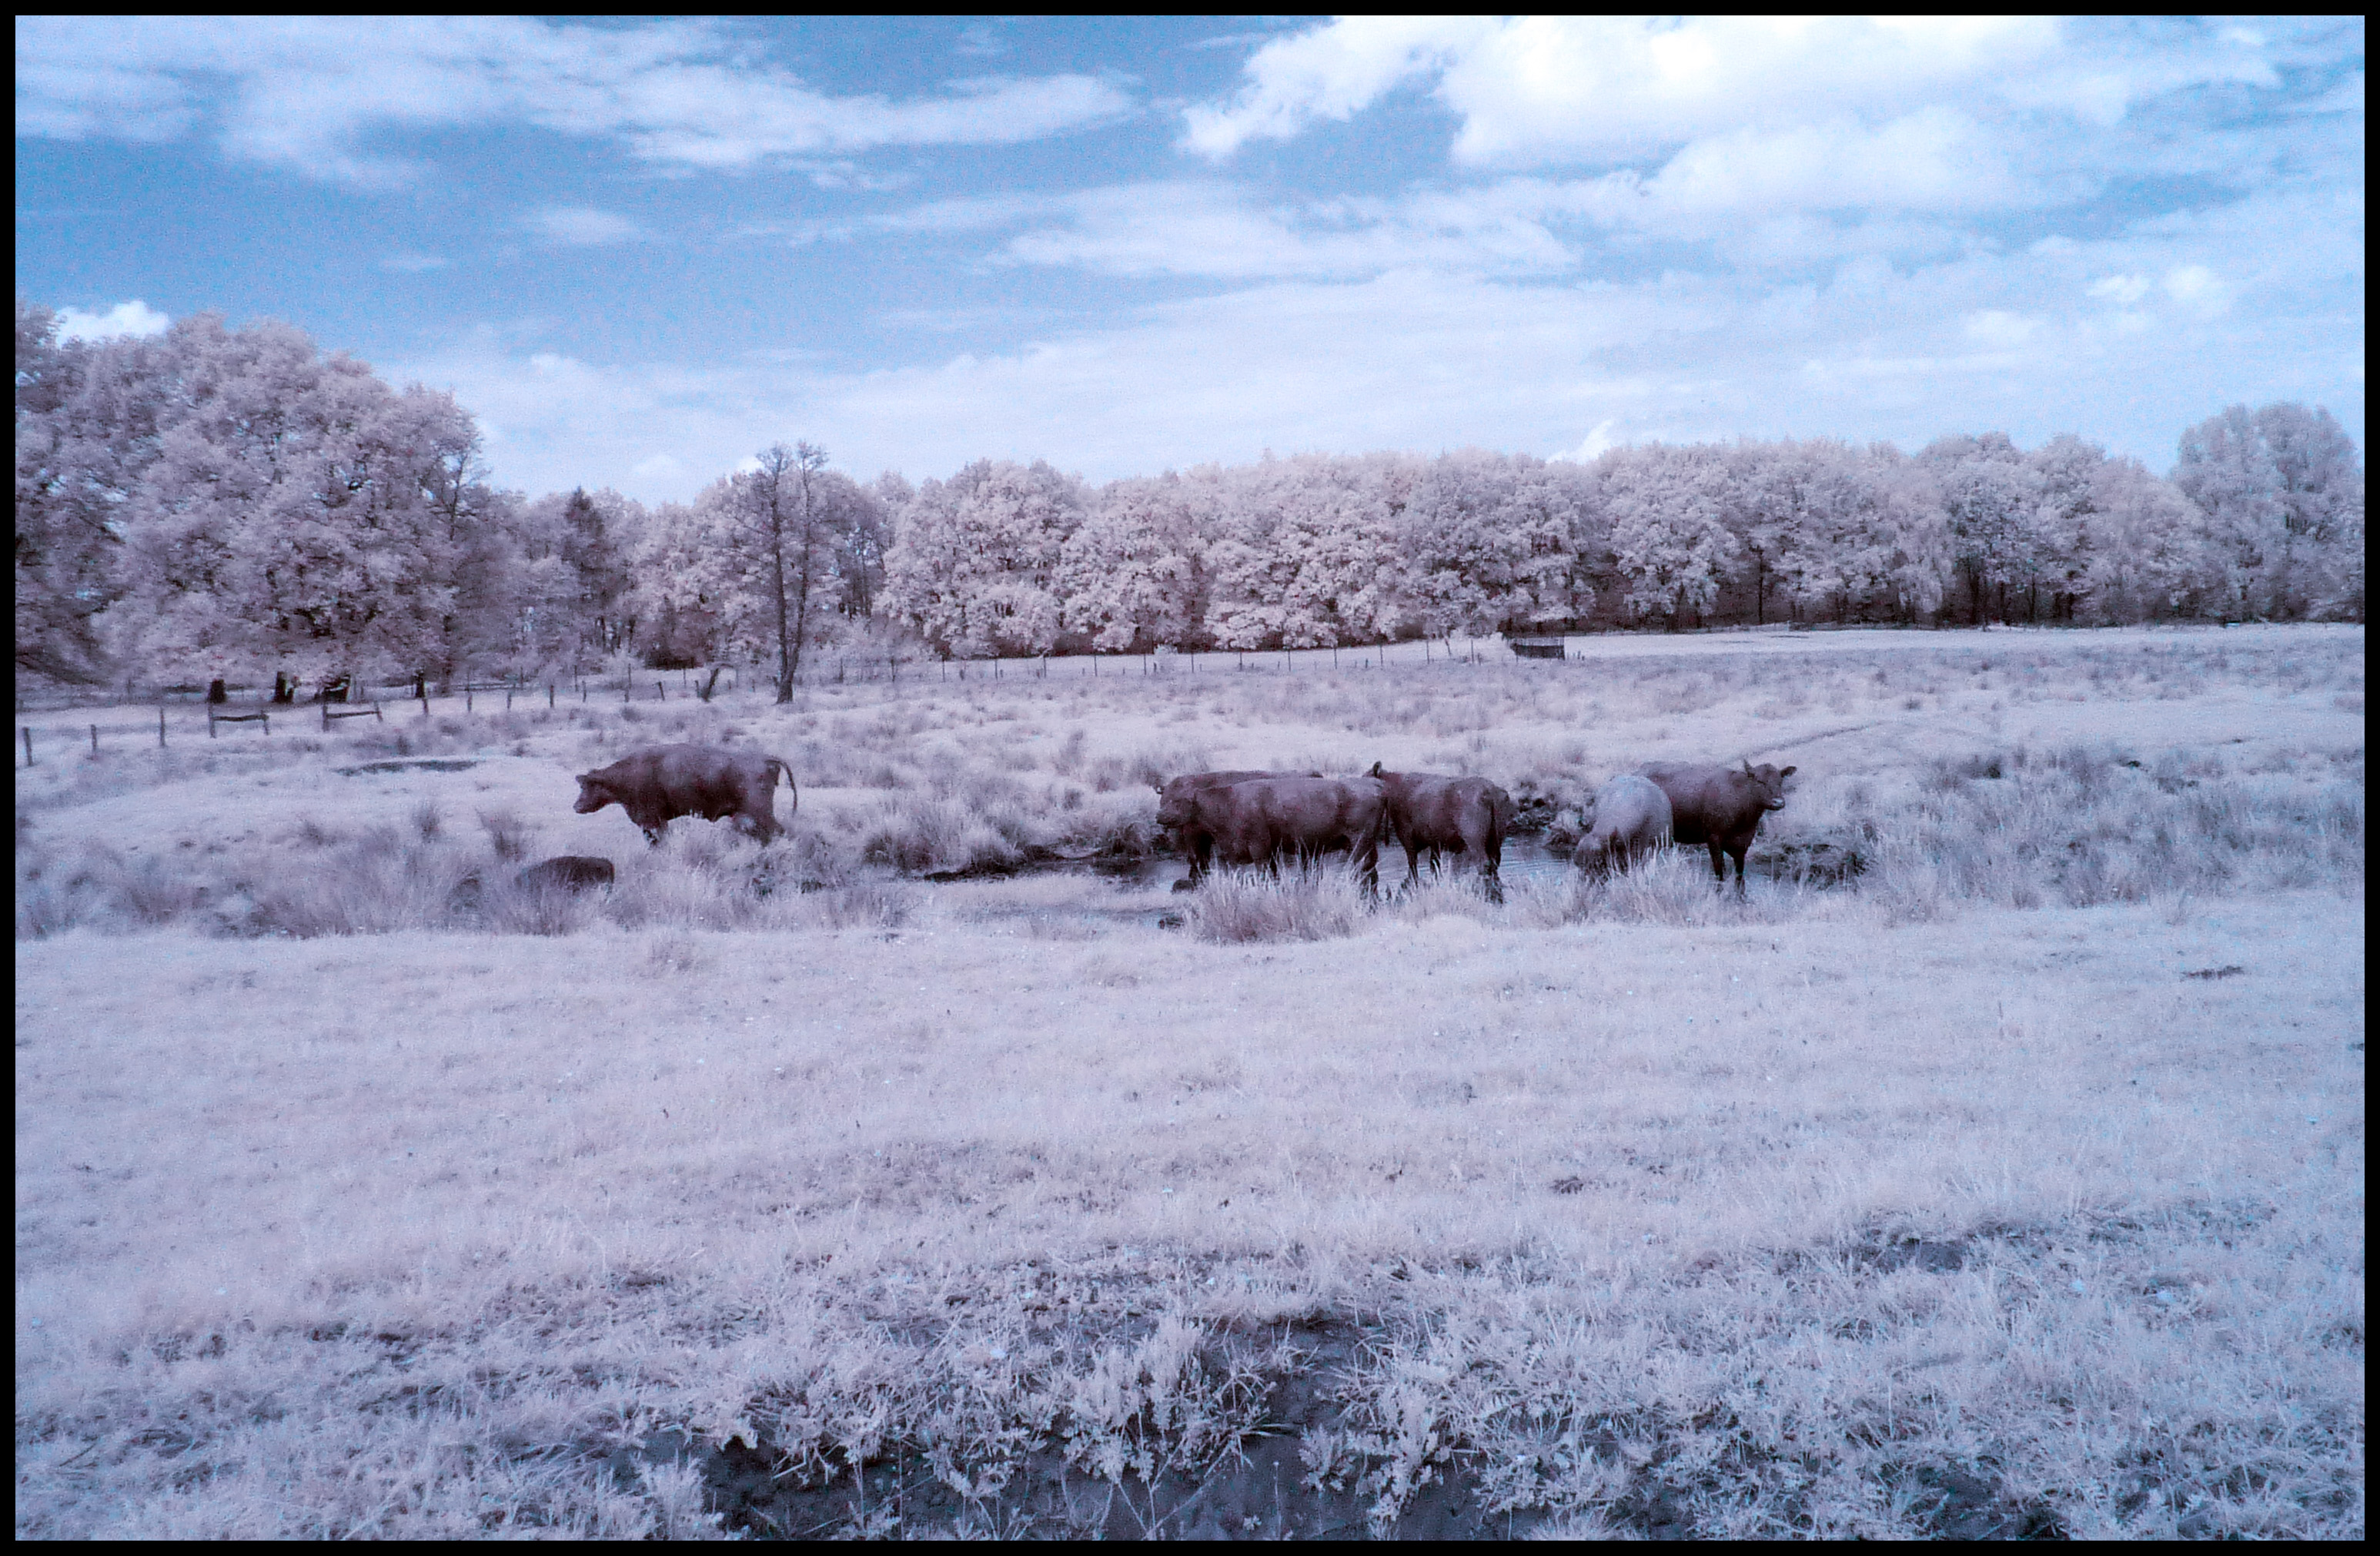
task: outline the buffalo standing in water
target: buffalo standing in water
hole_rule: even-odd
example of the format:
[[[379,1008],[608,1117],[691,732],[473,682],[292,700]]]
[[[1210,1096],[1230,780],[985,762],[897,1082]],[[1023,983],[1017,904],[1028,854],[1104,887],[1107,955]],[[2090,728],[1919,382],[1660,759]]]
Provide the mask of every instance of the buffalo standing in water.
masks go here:
[[[1420,852],[1429,850],[1435,869],[1440,851],[1471,854],[1478,859],[1486,893],[1490,901],[1501,903],[1500,861],[1503,842],[1515,810],[1508,792],[1483,778],[1422,773],[1388,772],[1377,761],[1366,774],[1381,784],[1390,830],[1408,856],[1408,889],[1417,882]]]
[[[1734,858],[1739,895],[1744,892],[1744,858],[1763,817],[1785,804],[1785,783],[1797,768],[1763,764],[1755,769],[1745,760],[1738,769],[1701,764],[1651,764],[1643,769],[1643,775],[1662,790],[1672,808],[1674,840],[1682,845],[1706,844],[1717,876],[1722,887],[1727,880],[1723,855]]]
[[[1671,841],[1674,828],[1672,807],[1663,790],[1645,776],[1631,774],[1614,778],[1600,790],[1594,802],[1592,828],[1572,851],[1572,865],[1596,876],[1630,869],[1634,862]]]
[[[1368,778],[1337,779],[1269,775],[1236,783],[1191,788],[1169,796],[1158,813],[1160,821],[1186,836],[1204,835],[1217,858],[1226,865],[1266,865],[1277,872],[1283,855],[1307,861],[1339,847],[1348,849],[1368,893],[1377,892],[1378,848],[1387,828],[1381,784]]]
[[[1263,770],[1226,770],[1178,775],[1159,787],[1158,822],[1173,833],[1177,848],[1190,862],[1190,873],[1176,884],[1177,891],[1195,887],[1209,869],[1215,839],[1212,832],[1196,824],[1188,797],[1197,791],[1226,786],[1244,782],[1288,775]]]
[[[780,759],[691,744],[674,744],[638,749],[612,765],[577,776],[581,789],[573,810],[589,815],[616,801],[654,846],[661,845],[669,821],[683,816],[738,820],[765,845],[783,831],[773,814],[773,789],[780,775],[794,793],[793,807],[798,808],[798,792],[788,764]]]

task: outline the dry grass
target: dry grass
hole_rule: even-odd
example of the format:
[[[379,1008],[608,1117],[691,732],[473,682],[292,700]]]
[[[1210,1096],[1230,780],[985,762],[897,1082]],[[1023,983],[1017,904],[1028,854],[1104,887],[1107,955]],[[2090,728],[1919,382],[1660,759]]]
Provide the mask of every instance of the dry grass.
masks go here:
[[[1698,649],[1601,665],[1166,679],[817,693],[785,715],[747,704],[526,714],[247,751],[115,758],[20,781],[18,987],[18,1533],[34,1537],[695,1534],[833,1526],[872,1533],[1204,1532],[1240,1479],[1402,1533],[1451,1506],[1550,1533],[2362,1536],[2362,818],[2360,633],[1901,639],[1777,661]],[[872,837],[929,867],[1130,837],[1152,765],[1463,765],[1560,797],[1639,758],[1726,753],[1756,733],[1803,770],[1771,843],[1862,850],[1864,873],[1715,892],[1699,852],[1593,885],[1561,874],[1511,879],[1500,909],[1455,874],[1366,907],[1342,869],[1180,895],[1075,875],[923,886],[868,858]],[[783,751],[805,785],[795,834],[768,848],[694,822],[649,853],[620,816],[571,817],[568,773],[632,742],[685,735]],[[564,851],[615,858],[612,893],[538,895],[510,885],[520,860]],[[395,752],[468,768],[338,774]]]

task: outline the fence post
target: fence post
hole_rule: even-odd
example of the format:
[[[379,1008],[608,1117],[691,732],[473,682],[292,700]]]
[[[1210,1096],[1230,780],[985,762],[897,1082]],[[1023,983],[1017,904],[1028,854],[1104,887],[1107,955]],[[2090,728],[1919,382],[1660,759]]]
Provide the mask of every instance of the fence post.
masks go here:
[[[166,722],[164,707],[161,701],[158,711],[158,739],[161,750],[166,748]]]
[[[467,713],[472,712],[473,708],[473,691],[472,685],[467,679],[466,686]]]
[[[26,755],[26,763],[29,768],[34,764],[33,748],[29,726],[20,726]]]
[[[549,707],[551,711],[555,705],[555,683],[549,682]]]
[[[666,700],[665,684],[661,680],[657,680],[656,684],[657,689],[657,700]]]
[[[508,685],[505,689],[505,711],[509,712],[512,709],[514,695],[514,688]]]
[[[99,753],[98,729],[94,723],[90,727],[91,748],[91,753],[95,758]]]

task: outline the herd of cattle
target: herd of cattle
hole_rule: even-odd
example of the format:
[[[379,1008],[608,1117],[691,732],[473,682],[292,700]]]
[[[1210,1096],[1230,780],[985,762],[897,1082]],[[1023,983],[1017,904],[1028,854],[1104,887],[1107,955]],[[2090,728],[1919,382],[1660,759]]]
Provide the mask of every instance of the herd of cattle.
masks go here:
[[[1421,856],[1462,855],[1475,860],[1490,900],[1501,901],[1500,862],[1515,808],[1506,790],[1482,778],[1387,772],[1377,762],[1360,777],[1257,771],[1221,771],[1181,775],[1159,786],[1158,818],[1191,865],[1178,890],[1195,886],[1214,864],[1277,869],[1283,858],[1305,862],[1342,849],[1350,854],[1368,892],[1377,892],[1378,848],[1392,838],[1406,853],[1409,886],[1417,881]],[[1593,874],[1621,869],[1666,843],[1706,845],[1715,874],[1724,887],[1727,858],[1735,860],[1737,892],[1743,892],[1744,860],[1763,816],[1785,804],[1785,781],[1796,768],[1660,763],[1609,781],[1593,802],[1591,827],[1573,850],[1573,863]],[[588,815],[617,802],[654,846],[678,816],[734,821],[765,843],[783,833],[773,809],[777,780],[799,796],[789,764],[776,758],[687,743],[644,748],[608,766],[579,775],[575,812]],[[570,866],[610,881],[609,862],[573,857],[546,864]]]
[[[1407,856],[1409,887],[1418,880],[1420,856],[1463,855],[1476,861],[1489,899],[1501,901],[1500,872],[1503,842],[1514,816],[1513,803],[1504,788],[1478,777],[1387,772],[1378,762],[1358,778],[1233,770],[1182,775],[1160,786],[1158,819],[1192,863],[1184,886],[1194,885],[1214,863],[1274,868],[1284,858],[1308,859],[1343,848],[1351,854],[1367,890],[1377,890],[1378,846],[1392,838]],[[1705,764],[1655,764],[1608,783],[1591,805],[1592,826],[1572,853],[1573,863],[1593,874],[1625,869],[1652,850],[1670,843],[1706,845],[1718,881],[1726,883],[1725,859],[1734,859],[1738,892],[1743,891],[1744,857],[1764,815],[1783,806],[1785,781],[1796,769],[1743,763],[1738,769]]]

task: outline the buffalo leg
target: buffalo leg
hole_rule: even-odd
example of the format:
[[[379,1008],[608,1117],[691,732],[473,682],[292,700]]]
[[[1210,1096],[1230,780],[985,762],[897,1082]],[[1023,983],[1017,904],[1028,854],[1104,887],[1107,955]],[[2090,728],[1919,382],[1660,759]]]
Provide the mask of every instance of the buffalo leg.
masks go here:
[[[1710,861],[1718,882],[1722,889],[1727,881],[1726,857],[1721,842],[1715,838],[1707,841],[1707,846]]]
[[[1410,892],[1418,886],[1418,862],[1421,850],[1417,843],[1406,842],[1403,845],[1408,857],[1408,878],[1403,890]]]

